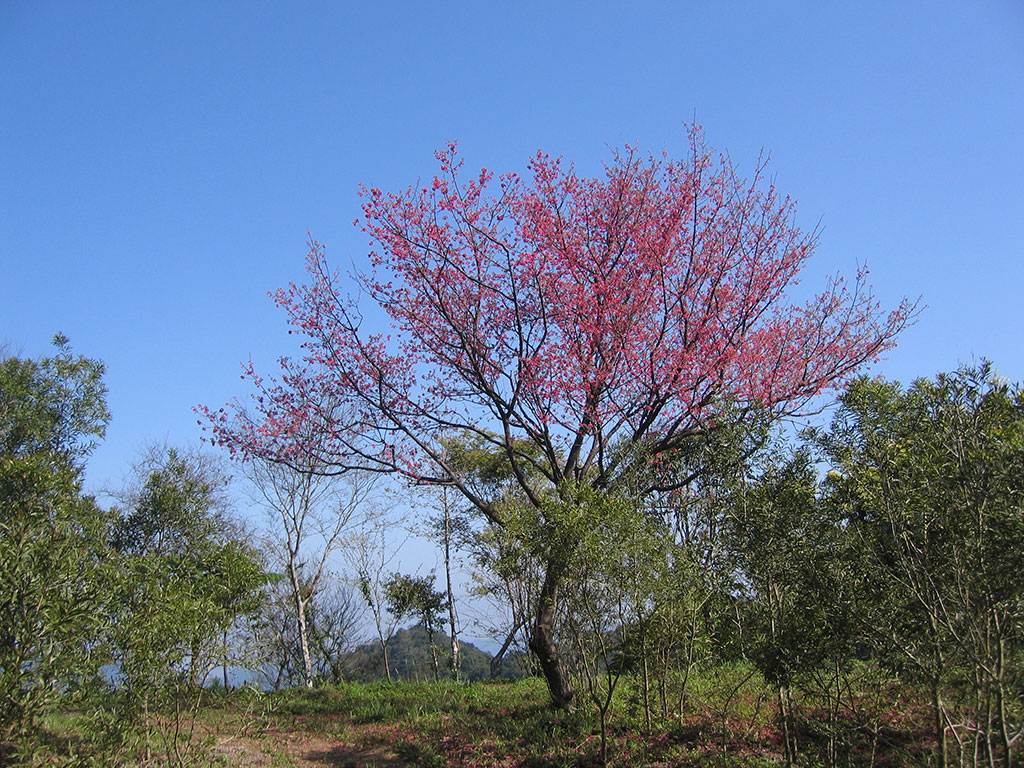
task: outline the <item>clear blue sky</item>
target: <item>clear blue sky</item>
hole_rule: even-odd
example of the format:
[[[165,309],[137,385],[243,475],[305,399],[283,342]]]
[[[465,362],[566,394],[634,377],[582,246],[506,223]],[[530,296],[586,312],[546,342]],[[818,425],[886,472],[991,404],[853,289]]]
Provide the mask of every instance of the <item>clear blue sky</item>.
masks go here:
[[[265,293],[302,276],[307,229],[341,265],[365,255],[366,239],[353,228],[360,181],[389,190],[433,173],[432,151],[457,138],[469,165],[517,171],[538,147],[592,170],[622,141],[676,153],[685,147],[684,123],[696,116],[711,143],[749,172],[762,148],[771,152],[777,185],[800,202],[800,224],[822,227],[821,245],[805,282],[867,262],[878,294],[889,305],[921,294],[928,308],[876,372],[906,381],[986,355],[1008,379],[1024,380],[1020,299],[1024,268],[1024,7],[1018,0],[842,2],[373,2],[61,2],[0,0],[0,337],[26,356],[46,354],[54,331],[66,332],[79,352],[107,361],[113,423],[89,470],[90,485],[116,484],[138,447],[147,440],[196,441],[200,435],[190,408],[198,402],[218,405],[245,391],[238,365],[251,356],[266,371],[289,346],[284,320]]]

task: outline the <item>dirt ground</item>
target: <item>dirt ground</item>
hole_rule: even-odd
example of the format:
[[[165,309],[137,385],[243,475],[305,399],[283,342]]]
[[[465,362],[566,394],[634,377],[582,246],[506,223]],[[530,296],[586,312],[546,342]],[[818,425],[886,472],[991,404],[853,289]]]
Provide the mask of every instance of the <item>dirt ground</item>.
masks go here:
[[[298,768],[321,768],[328,766],[335,768],[398,768],[409,764],[383,746],[363,748],[305,734],[268,734],[259,739],[245,737],[235,738],[217,745],[214,751],[231,765],[243,768],[282,768],[286,766]]]

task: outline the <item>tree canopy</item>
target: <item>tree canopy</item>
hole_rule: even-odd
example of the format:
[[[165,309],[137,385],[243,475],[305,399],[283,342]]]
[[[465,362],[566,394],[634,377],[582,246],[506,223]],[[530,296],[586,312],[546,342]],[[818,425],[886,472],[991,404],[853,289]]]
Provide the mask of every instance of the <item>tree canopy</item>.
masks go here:
[[[73,354],[66,336],[55,335],[56,355],[37,360],[8,357],[0,361],[0,617],[0,763],[8,740],[31,729],[42,711],[65,693],[71,684],[96,674],[103,658],[100,644],[82,641],[96,638],[104,623],[108,577],[104,563],[106,519],[92,498],[81,493],[81,474],[84,461],[109,422],[102,362]]]

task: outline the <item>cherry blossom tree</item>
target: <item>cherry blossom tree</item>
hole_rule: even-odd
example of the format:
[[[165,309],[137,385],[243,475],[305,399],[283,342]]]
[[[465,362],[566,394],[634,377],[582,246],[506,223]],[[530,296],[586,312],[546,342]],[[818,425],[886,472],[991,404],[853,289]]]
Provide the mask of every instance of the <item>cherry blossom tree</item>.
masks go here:
[[[627,487],[642,497],[687,481],[647,470],[688,439],[756,411],[776,418],[797,413],[887,349],[915,312],[912,302],[883,313],[860,271],[850,284],[837,277],[806,303],[795,304],[785,296],[816,247],[816,236],[796,227],[794,204],[765,179],[763,161],[749,181],[706,146],[701,129],[691,128],[689,151],[682,160],[644,154],[629,146],[614,152],[601,177],[587,178],[559,158],[535,154],[525,175],[466,174],[454,143],[437,155],[441,170],[429,183],[394,194],[366,187],[360,225],[372,242],[367,269],[346,279],[329,267],[323,246],[313,241],[307,259],[309,282],[279,290],[274,296],[305,341],[302,360],[284,360],[277,380],[267,381],[249,367],[261,418],[238,420],[235,407],[204,411],[216,441],[245,456],[293,457],[313,452],[337,473],[353,469],[388,472],[456,488],[497,528],[506,524],[502,509],[445,459],[444,438],[453,434],[476,438],[503,456],[522,498],[544,521],[555,503],[573,504],[580,492],[614,495]],[[556,603],[566,564],[553,556],[546,564],[529,643],[547,678],[554,703],[568,706],[574,695],[553,635]],[[389,317],[390,328],[368,329],[363,315],[369,306]]]

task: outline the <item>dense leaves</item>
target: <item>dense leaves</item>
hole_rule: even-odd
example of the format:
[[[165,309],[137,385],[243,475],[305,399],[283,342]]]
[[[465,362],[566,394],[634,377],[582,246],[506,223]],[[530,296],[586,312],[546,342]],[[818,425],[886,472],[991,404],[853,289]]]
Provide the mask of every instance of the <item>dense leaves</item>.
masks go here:
[[[7,740],[32,730],[39,715],[62,696],[81,689],[81,685],[96,674],[103,658],[100,636],[105,624],[108,574],[104,565],[106,520],[92,499],[81,494],[81,467],[95,440],[103,436],[108,419],[102,363],[73,355],[65,337],[56,336],[57,355],[37,361],[9,357],[0,362],[0,617],[0,755]]]
[[[863,550],[871,597],[862,608],[871,637],[893,666],[925,682],[931,692],[935,734],[944,758],[952,751],[986,756],[992,764],[1011,765],[1024,727],[1024,669],[1024,484],[1024,398],[1018,389],[997,378],[988,364],[918,382],[905,391],[888,382],[859,380],[847,392],[830,434],[821,438],[836,467],[827,482],[832,502],[842,508],[849,521],[849,532]]]
[[[237,531],[233,531],[218,504],[219,483],[224,481],[196,457],[185,457],[172,449],[156,460],[113,529],[112,541],[122,575],[116,590],[117,625],[112,634],[114,656],[125,693],[142,712],[167,696],[176,697],[199,688],[225,652],[222,639],[237,617],[255,613],[261,602],[264,577],[259,556]]]

